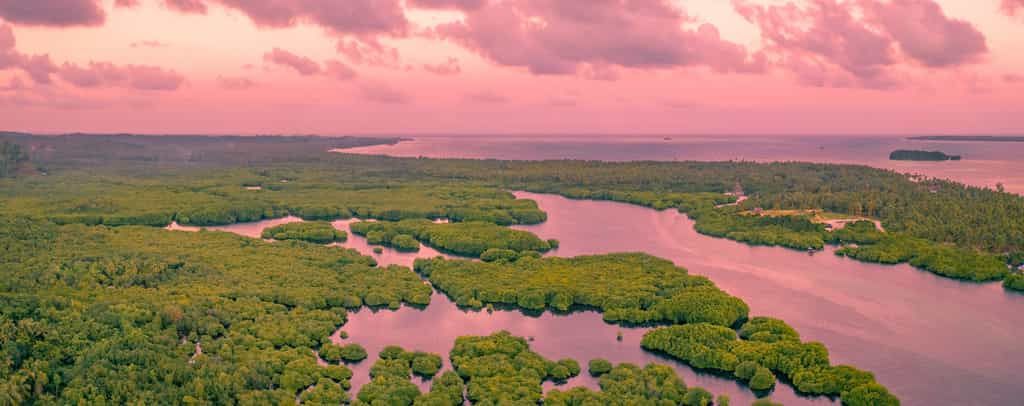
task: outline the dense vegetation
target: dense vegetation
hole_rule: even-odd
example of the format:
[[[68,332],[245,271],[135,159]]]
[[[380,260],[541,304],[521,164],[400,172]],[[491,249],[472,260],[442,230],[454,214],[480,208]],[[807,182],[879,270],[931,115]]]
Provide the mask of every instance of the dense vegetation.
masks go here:
[[[515,230],[492,223],[475,221],[452,223],[436,223],[423,219],[411,219],[394,222],[357,222],[350,226],[353,233],[366,237],[368,243],[391,246],[401,251],[414,251],[419,249],[419,241],[441,250],[468,257],[479,257],[485,252],[492,249],[510,250],[515,253],[526,251],[548,252],[556,242],[545,241],[530,232]]]
[[[568,311],[572,306],[588,306],[602,310],[606,321],[632,323],[690,323],[705,322],[726,326],[731,326],[747,316],[749,309],[743,301],[722,291],[706,278],[689,274],[669,261],[644,254],[612,254],[569,258],[548,257],[544,258],[523,257],[514,262],[479,262],[463,260],[448,260],[441,258],[416,260],[414,269],[429,279],[437,289],[447,294],[459,305],[479,308],[487,304],[515,305],[524,309]]]
[[[927,161],[938,161],[961,160],[961,156],[957,155],[948,155],[940,151],[903,150],[895,150],[890,154],[889,159],[892,160]]]
[[[1018,271],[1013,272],[1008,275],[1004,281],[1004,286],[1005,288],[1013,291],[1024,292],[1024,272]]]
[[[467,397],[471,402],[495,405],[502,404],[535,404],[542,399],[542,382],[547,380],[558,381],[567,379],[580,373],[580,366],[575,360],[567,359],[556,361],[548,360],[530,350],[526,339],[513,336],[504,331],[483,337],[466,336],[457,338],[450,355],[452,364],[456,371],[467,383]]]
[[[844,405],[852,406],[885,405],[898,405],[900,401],[875,382],[873,374],[848,366],[834,366],[830,364],[828,352],[821,343],[802,343],[798,334],[782,321],[768,318],[754,318],[740,328],[739,333],[729,328],[703,323],[663,327],[647,333],[642,340],[642,345],[645,349],[662,352],[698,368],[729,373],[746,382],[753,390],[767,390],[775,384],[775,374],[785,377],[799,392],[817,395],[840,395]]]
[[[220,232],[173,232],[146,227],[61,226],[25,218],[0,217],[0,326],[0,386],[8,402],[28,404],[53,403],[97,404],[262,403],[292,402],[305,389],[316,384],[314,390],[301,396],[334,399],[344,394],[351,372],[341,365],[317,366],[314,352],[346,319],[346,309],[369,305],[428,304],[432,290],[406,268],[375,268],[372,259],[346,249],[291,242],[270,243]],[[197,342],[202,346],[201,356],[196,352]]]
[[[662,209],[677,208],[695,218],[700,232],[752,243],[816,249],[831,237],[817,225],[797,220],[742,218],[741,214],[752,209],[813,209],[881,220],[893,238],[912,237],[937,245],[954,244],[971,263],[985,260],[973,257],[1024,251],[1024,200],[1020,196],[934,179],[906,176],[889,171],[859,166],[798,163],[709,162],[643,162],[617,163],[570,161],[523,162],[392,158],[325,153],[327,143],[364,145],[395,140],[335,139],[272,137],[254,141],[236,138],[96,136],[90,137],[43,137],[12,135],[0,137],[20,144],[35,164],[53,167],[52,176],[1,181],[4,192],[3,210],[13,215],[46,217],[61,223],[165,225],[173,219],[185,225],[217,225],[293,214],[308,220],[327,220],[352,216],[384,220],[447,218],[455,222],[480,221],[502,225],[539,223],[545,216],[532,202],[516,200],[500,189],[519,189],[562,194],[569,197],[614,200]],[[140,159],[130,151],[178,151],[179,157],[155,160]],[[721,193],[733,190],[740,184],[749,199],[737,206],[715,207],[737,199]],[[995,278],[990,271],[976,275],[950,271],[944,274],[975,280]],[[182,160],[183,152],[203,157],[203,170],[194,169],[193,161]],[[913,256],[929,261],[933,256],[920,253]],[[949,266],[922,266],[933,271]]]
[[[668,405],[707,406],[712,404],[713,396],[707,391],[701,388],[688,388],[670,367],[658,364],[649,364],[643,368],[623,362],[612,369],[611,365],[594,375],[599,377],[600,392],[581,387],[576,387],[564,392],[558,389],[551,390],[544,399],[544,405],[561,406],[586,405]]]
[[[430,393],[422,394],[417,386],[410,381],[410,372],[425,377],[433,377],[441,367],[441,357],[437,354],[421,352],[409,352],[397,346],[387,346],[379,355],[379,359],[372,367],[370,373],[372,380],[361,388],[353,405],[391,405],[395,406],[424,405],[443,405],[452,406],[461,405],[463,400],[463,381],[458,375],[452,372],[445,373],[433,383]]]
[[[330,223],[324,222],[297,222],[284,224],[268,228],[262,231],[262,238],[282,241],[289,240],[295,240],[321,244],[326,244],[334,242],[343,242],[347,240],[347,232],[335,229]]]

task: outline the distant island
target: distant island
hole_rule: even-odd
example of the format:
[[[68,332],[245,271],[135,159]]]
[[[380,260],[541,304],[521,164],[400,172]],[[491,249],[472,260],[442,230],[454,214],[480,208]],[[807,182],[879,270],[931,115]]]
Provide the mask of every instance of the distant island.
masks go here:
[[[891,153],[889,159],[892,160],[917,161],[936,161],[961,160],[961,156],[957,155],[948,155],[942,152],[938,151],[903,150],[896,150]]]
[[[913,140],[936,141],[959,141],[968,142],[972,141],[977,142],[1024,142],[1024,136],[914,136],[907,139]]]

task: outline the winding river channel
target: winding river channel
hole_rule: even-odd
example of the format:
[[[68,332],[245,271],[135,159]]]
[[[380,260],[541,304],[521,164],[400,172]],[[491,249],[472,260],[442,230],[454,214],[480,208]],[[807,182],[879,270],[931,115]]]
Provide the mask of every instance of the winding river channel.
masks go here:
[[[1024,295],[1006,292],[997,284],[972,284],[939,277],[905,265],[891,266],[864,263],[833,255],[831,249],[815,254],[773,247],[756,247],[697,234],[690,219],[674,210],[658,211],[621,203],[567,199],[560,196],[517,192],[519,198],[533,199],[550,215],[547,223],[517,227],[561,242],[560,248],[547,255],[568,256],[638,251],[669,259],[695,274],[707,276],[728,292],[748,302],[753,314],[782,318],[799,330],[805,340],[823,341],[835,363],[850,364],[871,371],[907,405],[1019,405],[1024,393],[1019,374],[1024,368],[1024,359],[1019,350],[1024,334]],[[350,342],[362,344],[372,357],[353,366],[353,393],[369,380],[368,372],[378,353],[386,344],[447,355],[458,335],[486,335],[503,329],[533,339],[531,347],[549,359],[574,358],[583,363],[601,356],[615,362],[661,362],[673,366],[687,383],[730,396],[735,404],[748,404],[759,396],[734,380],[692,370],[683,364],[641,350],[639,342],[646,329],[634,329],[605,324],[597,312],[531,315],[507,309],[492,312],[460,310],[444,295],[435,293],[428,308],[352,312],[344,329]],[[411,265],[415,258],[441,255],[427,246],[417,253],[402,253],[389,249],[377,255],[362,237],[352,235],[342,245],[375,257],[381,265]],[[787,405],[839,403],[829,398],[798,396],[789,385],[779,384],[769,396]],[[217,228],[256,238],[264,227],[300,219],[293,217]],[[596,388],[598,382],[584,373],[559,388],[583,385]],[[352,220],[334,222],[337,228],[347,230]],[[427,390],[430,382],[419,382]],[[615,339],[620,330],[624,339]]]

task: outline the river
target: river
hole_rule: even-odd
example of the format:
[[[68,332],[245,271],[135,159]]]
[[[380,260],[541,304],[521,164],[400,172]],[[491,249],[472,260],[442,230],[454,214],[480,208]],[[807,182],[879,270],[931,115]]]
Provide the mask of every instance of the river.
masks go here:
[[[833,362],[852,365],[869,370],[907,405],[955,404],[960,405],[1017,405],[1024,396],[1018,373],[1024,369],[1019,343],[1024,334],[1024,295],[1006,292],[998,283],[972,284],[941,277],[903,265],[892,266],[864,263],[833,255],[833,249],[814,254],[775,247],[757,247],[696,234],[692,220],[674,210],[658,211],[622,203],[565,199],[561,196],[516,192],[517,197],[534,199],[550,217],[544,224],[515,227],[561,241],[560,247],[547,255],[568,256],[635,251],[666,258],[696,274],[709,277],[724,290],[747,301],[753,314],[781,318],[796,328],[806,340],[821,341],[829,348]],[[584,367],[588,360],[599,356],[615,362],[661,362],[673,365],[687,383],[731,396],[734,404],[748,404],[757,396],[733,380],[696,372],[683,365],[643,351],[638,344],[645,329],[628,329],[604,323],[596,312],[529,316],[517,311],[473,312],[460,310],[444,296],[435,293],[428,308],[353,312],[343,329],[350,335],[346,342],[361,343],[372,357],[352,366],[354,389],[369,380],[367,374],[380,349],[389,344],[447,355],[457,335],[485,335],[503,329],[522,336],[535,337],[531,347],[549,359],[576,358]],[[388,249],[376,255],[362,237],[352,235],[343,245],[377,258],[382,265],[410,265],[416,257],[432,257],[440,254],[426,246],[418,253],[401,253]],[[788,405],[832,403],[828,398],[807,398],[796,395],[790,387],[780,382],[770,397]],[[232,226],[229,230],[256,236],[264,223]],[[596,381],[584,374],[562,386],[584,385],[596,388]],[[337,228],[346,229],[350,221],[335,222]],[[620,343],[615,336],[621,330],[624,336]]]

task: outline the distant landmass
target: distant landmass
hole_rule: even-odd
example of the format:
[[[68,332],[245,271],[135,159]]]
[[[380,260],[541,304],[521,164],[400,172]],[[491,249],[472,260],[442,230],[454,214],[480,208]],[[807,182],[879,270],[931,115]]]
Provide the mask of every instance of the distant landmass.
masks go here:
[[[895,150],[890,155],[890,160],[921,161],[938,161],[961,160],[961,156],[957,155],[948,155],[942,152],[938,151],[903,150]]]
[[[907,139],[913,140],[940,141],[989,142],[1024,142],[1024,136],[914,136]]]

